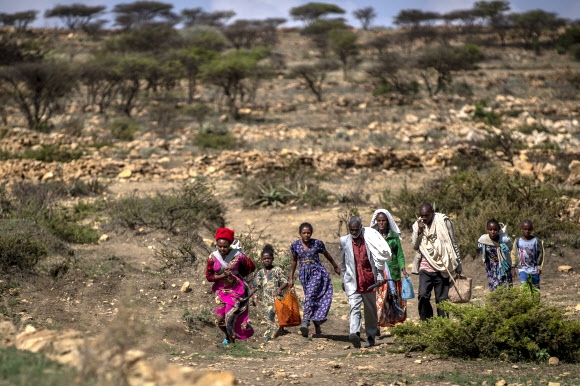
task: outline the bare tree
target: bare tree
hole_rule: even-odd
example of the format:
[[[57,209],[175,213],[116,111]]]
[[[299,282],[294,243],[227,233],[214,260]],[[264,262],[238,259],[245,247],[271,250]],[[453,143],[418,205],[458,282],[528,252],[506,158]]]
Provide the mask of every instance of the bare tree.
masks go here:
[[[332,71],[336,70],[340,67],[335,61],[324,59],[314,64],[305,64],[296,66],[292,70],[293,75],[301,79],[304,83],[316,97],[318,102],[323,102],[323,88],[327,79],[328,74]]]
[[[361,25],[361,26],[364,30],[368,30],[373,20],[377,17],[377,13],[375,12],[374,8],[369,6],[364,8],[358,9],[353,11],[353,15],[356,19],[360,21]]]

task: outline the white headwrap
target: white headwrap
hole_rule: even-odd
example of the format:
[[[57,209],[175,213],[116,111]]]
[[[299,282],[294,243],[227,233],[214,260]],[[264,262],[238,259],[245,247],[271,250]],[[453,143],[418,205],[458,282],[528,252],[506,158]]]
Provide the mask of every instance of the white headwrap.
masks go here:
[[[389,211],[385,209],[377,209],[373,214],[370,224],[370,227],[375,228],[377,224],[376,219],[377,215],[381,213],[386,215],[389,225],[389,229],[397,233],[398,234],[400,239],[402,239],[400,230]]]

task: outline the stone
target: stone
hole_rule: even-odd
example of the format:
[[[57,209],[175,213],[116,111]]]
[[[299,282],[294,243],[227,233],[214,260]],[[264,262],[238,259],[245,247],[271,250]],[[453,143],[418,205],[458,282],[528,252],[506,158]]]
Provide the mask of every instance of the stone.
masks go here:
[[[102,234],[98,240],[98,244],[101,244],[109,240],[109,236],[107,234],[103,234],[103,236]]]
[[[559,364],[559,359],[556,357],[550,357],[548,361],[548,364],[551,366],[558,366]]]
[[[558,382],[548,382],[548,386],[560,386],[560,383]]]
[[[127,169],[120,171],[117,177],[122,179],[126,179],[131,177],[132,175],[132,171]]]
[[[192,290],[190,286],[190,283],[187,281],[182,284],[180,291],[185,293],[193,291]]]
[[[406,123],[411,124],[417,123],[419,120],[420,119],[416,116],[412,114],[407,114],[405,117],[405,119]]]
[[[557,166],[550,163],[546,163],[542,170],[543,173],[546,174],[553,174],[557,172]]]
[[[507,382],[503,379],[500,380],[495,383],[495,386],[506,386],[507,384]]]
[[[46,181],[54,178],[54,173],[52,172],[48,172],[44,174],[41,179],[42,181]]]
[[[13,323],[9,321],[0,321],[0,348],[4,348],[12,346],[17,330]]]
[[[567,273],[573,271],[573,266],[563,265],[558,267],[558,272],[562,272]]]

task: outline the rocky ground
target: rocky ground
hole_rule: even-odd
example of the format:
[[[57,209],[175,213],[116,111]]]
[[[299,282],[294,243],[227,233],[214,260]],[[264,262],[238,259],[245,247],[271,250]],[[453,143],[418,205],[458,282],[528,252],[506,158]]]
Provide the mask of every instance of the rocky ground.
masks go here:
[[[121,197],[132,193],[155,194],[197,177],[210,178],[225,209],[227,225],[238,232],[261,231],[260,243],[271,242],[282,252],[297,238],[297,225],[306,220],[314,225],[316,237],[324,241],[337,260],[341,254],[337,249],[339,216],[347,207],[337,199],[320,208],[292,204],[282,208],[248,207],[233,189],[242,178],[261,176],[293,165],[318,175],[321,186],[337,196],[355,191],[370,198],[359,208],[365,225],[378,205],[380,191],[420,187],[425,179],[451,174],[483,159],[497,166],[574,188],[580,181],[580,108],[577,100],[559,97],[562,74],[580,67],[554,54],[537,57],[525,50],[491,52],[479,71],[457,74],[456,79],[470,84],[478,98],[449,95],[430,99],[425,96],[403,106],[394,100],[374,98],[362,84],[363,71],[353,74],[354,82],[342,82],[338,73],[332,75],[325,102],[316,104],[296,79],[281,79],[263,91],[262,101],[241,110],[244,119],[238,124],[216,116],[216,124],[226,125],[236,139],[236,149],[221,152],[201,149],[194,143],[198,125],[185,121],[171,136],[159,136],[154,129],[139,133],[132,142],[111,140],[106,118],[87,112],[82,136],[67,134],[67,117],[56,123],[59,130],[50,134],[34,133],[15,124],[0,129],[0,176],[9,189],[17,181],[40,182],[59,180],[99,181],[108,188],[103,197]],[[412,384],[564,384],[580,384],[576,365],[557,365],[492,361],[460,361],[416,353],[402,353],[386,328],[374,349],[353,350],[348,343],[348,306],[338,276],[334,276],[335,295],[328,322],[323,326],[323,335],[306,339],[297,334],[297,328],[265,345],[261,337],[263,332],[255,307],[249,312],[257,333],[251,339],[223,348],[221,332],[211,324],[212,294],[204,276],[203,263],[180,272],[162,272],[153,250],[169,234],[113,230],[96,245],[74,245],[76,263],[70,271],[57,279],[42,274],[19,276],[0,283],[11,288],[2,293],[3,312],[17,322],[11,336],[19,332],[38,338],[27,325],[57,331],[56,337],[103,342],[112,347],[140,350],[130,361],[161,369],[171,363],[187,369],[231,372],[242,385],[322,384],[351,385]],[[580,317],[579,250],[552,244],[542,276],[542,299],[566,307],[572,317]],[[465,258],[465,273],[474,279],[474,301],[480,301],[487,291],[483,267],[478,259]],[[503,117],[501,127],[492,127],[474,118],[476,99],[487,99],[487,110]],[[481,146],[487,136],[508,133],[523,144],[510,150]],[[80,155],[72,161],[44,162],[24,155],[50,147],[55,152]],[[283,43],[284,49],[296,56],[308,46],[301,39]],[[153,372],[132,366],[136,384],[146,381]],[[566,215],[576,222],[580,219],[580,203],[574,202]],[[408,264],[411,260],[410,234],[405,230],[403,244]],[[408,303],[408,321],[418,320],[416,300]],[[190,376],[188,370],[177,370],[171,375],[159,375],[158,382],[166,377]],[[55,357],[69,355],[66,349],[53,351]],[[559,272],[561,265],[572,266],[572,271]],[[182,316],[188,313],[195,317],[189,324]],[[70,204],[79,200],[71,197],[64,202]],[[138,119],[145,119],[147,112],[142,110]],[[63,347],[50,343],[41,347]],[[68,328],[77,331],[66,336]],[[202,235],[210,240],[210,231]]]

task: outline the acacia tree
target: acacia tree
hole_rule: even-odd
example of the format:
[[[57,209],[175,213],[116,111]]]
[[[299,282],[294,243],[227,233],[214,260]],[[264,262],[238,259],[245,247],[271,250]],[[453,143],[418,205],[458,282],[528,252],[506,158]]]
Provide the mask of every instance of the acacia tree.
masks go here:
[[[216,58],[218,54],[216,51],[209,50],[192,46],[192,47],[183,48],[174,52],[172,56],[179,60],[185,72],[188,83],[188,103],[192,103],[195,90],[197,86],[197,80],[203,66],[207,63]]]
[[[136,107],[139,95],[146,83],[146,76],[151,73],[153,67],[157,64],[155,59],[137,56],[129,56],[121,58],[115,68],[116,75],[121,81],[119,85],[120,105],[122,111],[130,118],[133,110]]]
[[[23,31],[27,29],[29,24],[35,21],[37,17],[38,11],[36,10],[28,10],[30,11],[17,12],[12,14],[4,13],[0,13],[0,25],[15,27],[17,31]]]
[[[58,18],[71,30],[75,31],[86,27],[95,18],[102,14],[106,8],[106,6],[89,6],[79,3],[76,3],[68,5],[57,5],[53,8],[46,11],[44,16],[47,18]]]
[[[408,67],[409,63],[399,55],[397,53],[384,51],[366,71],[372,79],[376,90],[389,91],[396,91],[402,94],[408,94],[410,90],[410,85],[405,76],[401,73],[401,69]]]
[[[363,30],[368,30],[373,20],[377,17],[377,13],[375,12],[374,8],[369,6],[364,8],[358,9],[353,11],[353,15],[361,24],[361,28],[362,26]]]
[[[418,39],[425,38],[432,38],[436,36],[436,32],[433,27],[433,25],[436,21],[441,19],[441,15],[436,12],[423,11],[419,9],[408,9],[406,10],[401,10],[398,15],[394,19],[394,24],[407,29],[406,35],[409,44],[407,48],[407,52],[410,53],[413,42]]]
[[[344,19],[319,19],[305,27],[300,32],[301,35],[308,36],[319,50],[322,56],[326,56],[329,48],[329,32],[334,30],[347,29]]]
[[[474,69],[477,62],[483,59],[483,55],[477,46],[471,44],[467,44],[462,47],[453,47],[443,46],[426,48],[422,54],[417,60],[417,67],[422,70],[421,75],[424,81],[430,96],[435,95],[441,91],[446,90],[452,81],[452,72],[457,71]],[[436,87],[430,83],[429,71],[434,71],[436,75]]]
[[[294,67],[291,72],[293,76],[300,78],[303,82],[316,97],[318,102],[323,102],[323,88],[327,79],[328,74],[332,71],[337,70],[339,67],[338,63],[332,60],[324,59],[314,64],[304,64]]]
[[[277,40],[277,27],[281,24],[285,23],[287,19],[279,18],[270,18],[263,20],[253,20],[239,19],[223,28],[223,33],[226,37],[236,49],[242,49],[240,48],[250,49],[256,46],[268,46],[270,47],[276,44]]]
[[[295,20],[301,21],[307,26],[322,18],[332,14],[345,14],[345,10],[333,4],[313,2],[311,2],[301,6],[291,8],[290,13],[291,17]]]
[[[183,22],[186,27],[190,27],[196,25],[206,25],[218,28],[224,28],[227,22],[237,14],[234,11],[230,10],[209,12],[205,12],[202,8],[198,7],[199,8],[188,9],[184,9],[181,13],[183,20]]]
[[[119,73],[116,69],[118,59],[114,57],[108,56],[106,57],[101,57],[78,66],[79,79],[82,86],[84,101],[82,106],[83,110],[92,105],[98,106],[98,113],[104,115],[113,102],[117,94],[119,86],[122,80]]]
[[[356,64],[360,51],[359,45],[357,42],[357,35],[350,30],[344,29],[337,29],[329,31],[329,43],[331,49],[339,59],[342,65],[343,75],[343,80],[347,80],[347,70]]]
[[[471,9],[465,9],[455,10],[442,15],[442,19],[449,23],[459,22],[461,28],[460,32],[464,34],[471,34],[475,33],[477,28],[479,24],[479,20],[484,18],[484,15],[482,11],[476,8]]]
[[[155,1],[143,0],[139,0],[131,3],[123,3],[115,5],[112,11],[115,15],[115,24],[125,29],[130,29],[142,26],[148,24],[160,23],[173,25],[179,21],[179,16],[172,12],[173,5],[171,4]]]
[[[237,50],[229,52],[206,63],[202,68],[202,77],[207,83],[212,84],[220,88],[224,95],[232,118],[236,119],[240,118],[238,102],[242,100],[246,91],[244,82],[251,74],[255,72],[259,61],[267,54],[262,50],[255,49],[250,51],[244,50]]]
[[[539,41],[541,36],[557,18],[557,14],[538,9],[519,14],[511,14],[510,17],[514,26],[518,31],[520,36],[524,42],[525,45],[530,48],[531,46],[539,47]]]
[[[505,40],[506,34],[511,25],[510,21],[504,12],[510,11],[510,5],[508,1],[504,0],[494,0],[492,1],[478,1],[474,3],[474,8],[479,10],[487,20],[487,24],[496,32],[502,46],[505,46]]]
[[[75,87],[77,82],[76,74],[66,63],[54,62],[40,63],[26,63],[5,67],[0,70],[0,86],[3,92],[7,94],[15,105],[26,118],[29,128],[34,130],[45,131],[50,130],[49,121]]]

